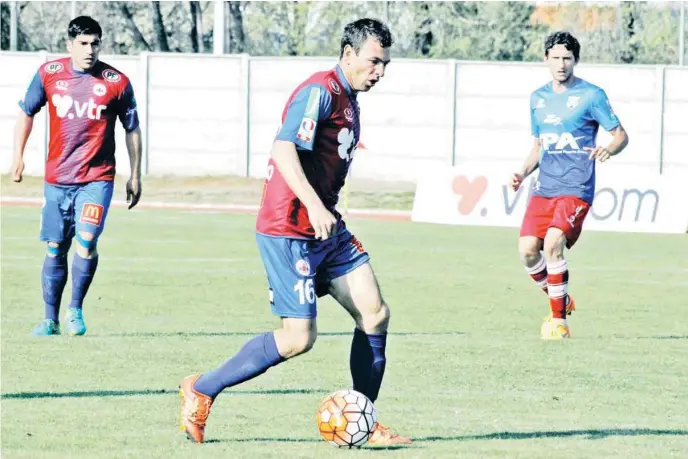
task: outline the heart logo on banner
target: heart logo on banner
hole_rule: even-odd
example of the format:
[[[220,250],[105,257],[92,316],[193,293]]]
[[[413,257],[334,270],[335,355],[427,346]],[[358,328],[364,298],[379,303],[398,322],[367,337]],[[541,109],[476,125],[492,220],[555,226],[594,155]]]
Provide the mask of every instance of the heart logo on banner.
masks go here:
[[[454,178],[452,182],[452,187],[453,191],[460,199],[458,205],[458,212],[462,215],[469,215],[473,210],[487,189],[488,181],[486,177],[482,176],[477,177],[471,181],[465,176],[459,175]]]

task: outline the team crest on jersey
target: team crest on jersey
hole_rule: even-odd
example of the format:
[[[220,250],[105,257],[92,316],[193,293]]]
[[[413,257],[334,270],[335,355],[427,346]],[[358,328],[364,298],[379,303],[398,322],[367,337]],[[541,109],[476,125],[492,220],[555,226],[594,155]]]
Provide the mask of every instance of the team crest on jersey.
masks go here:
[[[107,92],[107,90],[105,85],[100,83],[98,83],[93,86],[93,91],[94,95],[99,96],[104,96]]]
[[[295,267],[297,272],[303,276],[308,276],[310,273],[310,267],[309,263],[305,260],[301,259],[296,262]]]
[[[545,100],[541,98],[539,98],[535,106],[535,109],[540,109],[545,108]]]
[[[333,79],[329,79],[328,84],[331,89],[336,95],[340,95],[341,93],[341,88],[339,84]]]
[[[577,107],[579,105],[580,97],[578,96],[569,96],[566,104],[569,109],[573,109]]]
[[[353,111],[351,107],[347,107],[344,111],[344,115],[347,120],[348,121],[353,123],[354,117]]]
[[[117,82],[121,80],[121,75],[117,72],[110,69],[105,69],[102,73],[103,78],[108,81],[111,82]]]
[[[62,71],[64,68],[63,64],[59,62],[52,62],[47,64],[46,64],[44,68],[45,72],[49,73],[50,74],[55,74]]]
[[[55,85],[56,89],[63,91],[67,91],[68,89],[68,82],[62,80],[58,80]]]

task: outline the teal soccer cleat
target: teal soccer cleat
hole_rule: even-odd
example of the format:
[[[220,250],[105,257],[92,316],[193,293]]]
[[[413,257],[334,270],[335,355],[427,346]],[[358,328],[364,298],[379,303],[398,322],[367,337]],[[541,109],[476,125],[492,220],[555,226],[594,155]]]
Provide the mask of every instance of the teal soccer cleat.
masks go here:
[[[50,319],[44,319],[33,329],[32,334],[35,336],[43,336],[60,335],[60,328],[59,324],[54,321]]]
[[[68,336],[78,336],[86,334],[86,326],[83,319],[83,314],[82,309],[78,308],[69,308],[67,315],[65,328]]]

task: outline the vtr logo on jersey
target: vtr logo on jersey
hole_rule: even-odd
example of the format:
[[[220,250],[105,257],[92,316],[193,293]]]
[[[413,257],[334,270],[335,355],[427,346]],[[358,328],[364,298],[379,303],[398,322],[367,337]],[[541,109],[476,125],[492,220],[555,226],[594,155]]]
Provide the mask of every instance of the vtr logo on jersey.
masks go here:
[[[555,151],[560,150],[566,150],[567,152],[576,151],[582,151],[577,141],[585,136],[574,137],[570,132],[565,132],[560,135],[556,133],[546,133],[540,134],[540,139],[543,149],[547,151],[551,149]]]
[[[100,120],[102,111],[106,109],[107,107],[103,105],[97,105],[92,98],[87,102],[80,102],[67,95],[54,94],[51,99],[53,104],[56,109],[56,113],[59,118],[66,118],[70,119],[87,117],[89,119],[96,120]],[[75,108],[73,112],[71,111],[72,107]]]

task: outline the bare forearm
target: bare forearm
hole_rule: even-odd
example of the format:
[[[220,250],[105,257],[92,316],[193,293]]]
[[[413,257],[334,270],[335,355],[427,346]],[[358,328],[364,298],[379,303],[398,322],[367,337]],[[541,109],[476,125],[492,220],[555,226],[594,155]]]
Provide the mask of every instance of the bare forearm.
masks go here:
[[[612,140],[606,148],[612,156],[619,154],[628,144],[628,136],[623,128],[618,128],[614,131]]]
[[[141,174],[141,157],[142,147],[141,132],[139,128],[126,134],[126,144],[130,161],[131,173],[131,177],[140,178]]]
[[[304,205],[308,208],[323,203],[309,182],[301,165],[295,145],[292,142],[280,141],[279,140],[274,143],[272,151],[272,157],[276,164],[281,174],[289,187]]]
[[[540,145],[538,144],[534,146],[524,162],[523,166],[521,170],[521,174],[524,178],[528,176],[538,168],[540,156]]]
[[[33,127],[33,117],[28,116],[22,111],[18,116],[16,122],[14,136],[14,157],[18,159],[23,158],[25,147]]]

